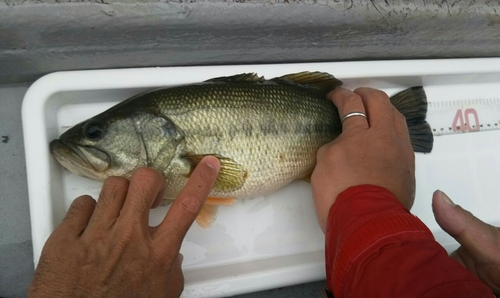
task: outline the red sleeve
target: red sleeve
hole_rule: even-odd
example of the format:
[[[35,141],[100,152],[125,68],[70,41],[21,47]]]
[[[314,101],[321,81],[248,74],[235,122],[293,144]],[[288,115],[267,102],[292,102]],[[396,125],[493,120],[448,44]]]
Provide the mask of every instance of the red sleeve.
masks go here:
[[[448,256],[447,252],[435,241],[431,232],[422,222],[399,203],[395,196],[384,188],[368,185],[362,185],[350,188],[340,194],[330,210],[326,230],[326,268],[328,288],[333,292],[335,298],[350,297],[494,297],[493,292],[473,274]]]

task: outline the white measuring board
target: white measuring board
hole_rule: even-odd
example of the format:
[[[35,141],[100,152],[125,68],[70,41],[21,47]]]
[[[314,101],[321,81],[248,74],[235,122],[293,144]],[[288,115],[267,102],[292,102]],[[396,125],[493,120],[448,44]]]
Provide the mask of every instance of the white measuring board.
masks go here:
[[[500,98],[478,98],[480,99],[457,100],[452,101],[428,102],[428,109],[427,120],[430,124],[434,135],[438,136],[461,133],[487,131],[500,129]]]
[[[25,95],[22,114],[32,231],[34,262],[36,266],[45,241],[64,216],[68,207],[77,196],[87,194],[97,197],[102,184],[73,174],[61,167],[50,154],[48,144],[70,126],[140,92],[166,86],[194,83],[217,77],[252,72],[270,78],[303,71],[319,71],[331,73],[344,82],[346,87],[352,89],[363,86],[381,89],[391,96],[412,86],[423,86],[429,102],[427,119],[435,135],[433,151],[429,154],[416,154],[416,169],[417,193],[412,212],[428,226],[438,242],[449,251],[457,248],[457,243],[443,232],[434,220],[431,208],[432,192],[437,189],[443,190],[457,203],[491,224],[500,225],[500,135],[498,127],[500,88],[500,58],[490,59],[460,59],[401,61],[377,61],[264,65],[244,65],[126,69],[63,72],[47,75],[33,84]],[[300,180],[271,194],[237,202],[234,206],[220,207],[213,227],[204,230],[195,224],[189,231],[182,246],[185,287],[183,297],[221,297],[325,279],[324,248],[324,237],[316,222],[310,185]],[[150,225],[158,225],[169,208],[161,206],[150,213]]]

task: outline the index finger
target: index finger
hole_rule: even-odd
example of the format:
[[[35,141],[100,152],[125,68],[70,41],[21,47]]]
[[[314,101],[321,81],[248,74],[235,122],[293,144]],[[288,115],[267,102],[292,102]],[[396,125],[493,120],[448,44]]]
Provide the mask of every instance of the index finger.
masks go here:
[[[170,209],[164,219],[155,231],[153,237],[161,242],[160,247],[164,247],[169,250],[177,253],[180,249],[181,244],[187,232],[198,215],[215,183],[220,169],[220,163],[218,159],[212,156],[208,156],[203,158],[193,172],[190,178],[185,186],[173,203]]]

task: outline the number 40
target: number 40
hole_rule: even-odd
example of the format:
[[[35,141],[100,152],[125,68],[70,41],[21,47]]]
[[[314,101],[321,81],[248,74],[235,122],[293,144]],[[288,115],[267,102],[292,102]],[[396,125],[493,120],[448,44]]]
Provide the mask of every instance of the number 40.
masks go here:
[[[471,108],[463,110],[462,112],[462,109],[457,110],[456,114],[453,121],[452,126],[453,131],[469,132],[478,131],[480,126],[478,115],[476,110]],[[474,120],[474,124],[472,126],[470,117],[471,115]]]

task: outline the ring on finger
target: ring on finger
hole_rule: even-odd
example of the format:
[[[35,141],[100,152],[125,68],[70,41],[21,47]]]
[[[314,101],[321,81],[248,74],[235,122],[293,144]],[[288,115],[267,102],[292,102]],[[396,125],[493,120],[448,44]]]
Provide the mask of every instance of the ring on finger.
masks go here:
[[[341,118],[341,123],[342,125],[344,121],[349,118],[355,116],[360,116],[365,118],[366,120],[367,118],[366,114],[365,114],[361,112],[352,112],[347,114]]]

